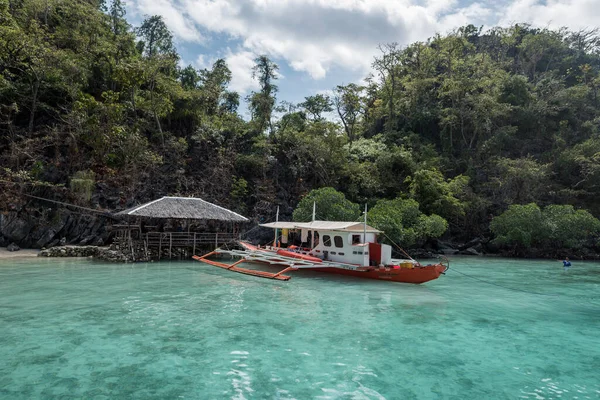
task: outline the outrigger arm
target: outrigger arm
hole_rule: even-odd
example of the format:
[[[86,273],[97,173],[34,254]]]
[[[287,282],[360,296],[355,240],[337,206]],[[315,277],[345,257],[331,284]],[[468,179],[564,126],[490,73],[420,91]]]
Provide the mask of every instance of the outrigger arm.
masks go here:
[[[248,260],[244,258],[241,259],[232,264],[227,264],[214,261],[207,258],[215,254],[221,253],[217,250],[202,256],[193,256],[193,259],[204,263],[222,268],[228,270],[244,274],[266,278],[286,281],[290,279],[291,277],[283,274],[286,272],[295,270],[299,269],[293,266],[289,266],[281,271],[277,273],[272,273],[264,271],[254,270],[243,268],[237,267],[237,265],[243,262]]]
[[[365,271],[369,269],[368,267],[362,267],[354,265],[341,263],[321,262],[317,262],[278,255],[263,251],[253,246],[246,250],[228,250],[219,248],[203,256],[192,256],[195,260],[201,262],[231,271],[264,278],[282,280],[286,281],[292,278],[288,275],[284,275],[284,273],[301,269],[328,268],[346,269],[350,270]],[[284,269],[276,273],[238,267],[239,264],[244,262],[259,262],[268,264],[285,266]],[[211,260],[208,258],[216,254],[227,254],[241,259],[231,264],[222,263],[217,261]]]

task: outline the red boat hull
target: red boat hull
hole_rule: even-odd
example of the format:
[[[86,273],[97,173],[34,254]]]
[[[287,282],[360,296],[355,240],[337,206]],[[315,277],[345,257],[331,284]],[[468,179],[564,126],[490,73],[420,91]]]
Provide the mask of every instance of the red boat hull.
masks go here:
[[[375,268],[374,270],[362,271],[358,271],[335,268],[321,268],[309,269],[315,271],[345,275],[361,278],[418,284],[437,279],[447,268],[440,264],[434,264],[421,267],[409,268],[395,268],[391,267],[385,268]]]
[[[298,253],[292,251],[288,251],[281,249],[277,251],[277,254],[282,256],[299,259],[318,263],[322,262],[322,259],[315,257]]]

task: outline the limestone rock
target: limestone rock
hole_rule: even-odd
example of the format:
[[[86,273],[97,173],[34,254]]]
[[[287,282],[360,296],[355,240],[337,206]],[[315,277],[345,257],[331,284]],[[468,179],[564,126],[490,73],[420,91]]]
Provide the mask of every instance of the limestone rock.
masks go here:
[[[468,248],[459,252],[458,254],[463,255],[469,255],[478,256],[482,254],[475,249],[476,248],[471,247],[469,248]]]
[[[458,250],[450,248],[441,248],[443,249],[439,249],[438,251],[440,254],[449,255],[453,255],[458,254]]]
[[[0,227],[1,231],[0,234],[1,234],[8,239],[15,242],[19,242],[23,240],[29,234],[33,227],[32,223],[24,219],[18,218],[16,216],[13,218],[4,218],[3,223]]]
[[[18,245],[13,242],[7,246],[7,250],[12,252],[21,250],[20,249],[20,247]]]
[[[43,234],[41,238],[37,241],[35,245],[40,248],[45,246],[53,240],[57,232],[55,229],[51,228],[47,230],[45,234]]]
[[[108,248],[93,246],[66,246],[64,247],[56,247],[47,249],[40,252],[38,256],[45,257],[94,257],[105,261],[122,263],[131,261],[128,256],[117,250],[112,250]]]

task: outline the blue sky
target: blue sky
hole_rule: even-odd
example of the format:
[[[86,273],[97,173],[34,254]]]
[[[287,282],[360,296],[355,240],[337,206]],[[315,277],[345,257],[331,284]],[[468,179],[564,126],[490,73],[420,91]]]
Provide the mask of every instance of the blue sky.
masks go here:
[[[183,63],[200,68],[209,67],[217,58],[225,58],[234,76],[229,87],[244,96],[257,87],[251,76],[252,61],[257,55],[266,54],[279,65],[281,74],[278,84],[280,88],[278,99],[299,103],[307,96],[333,89],[336,85],[361,81],[369,72],[373,57],[378,53],[377,44],[395,42],[403,45],[426,39],[436,33],[445,33],[469,23],[479,26],[489,27],[498,25],[505,26],[518,22],[527,22],[540,27],[580,29],[600,26],[600,0],[342,0],[127,0],[128,20],[135,25],[146,15],[162,15],[173,34]]]

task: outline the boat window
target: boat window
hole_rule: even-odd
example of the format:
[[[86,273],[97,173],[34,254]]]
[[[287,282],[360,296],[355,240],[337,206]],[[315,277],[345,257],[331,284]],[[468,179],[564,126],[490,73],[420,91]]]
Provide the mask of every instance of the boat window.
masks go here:
[[[323,238],[323,245],[326,247],[331,247],[331,237],[328,235],[324,235]]]
[[[355,244],[360,244],[361,242],[361,235],[352,235],[352,242],[353,246]]]
[[[340,236],[335,236],[334,239],[335,247],[342,248],[343,246],[343,238]]]

